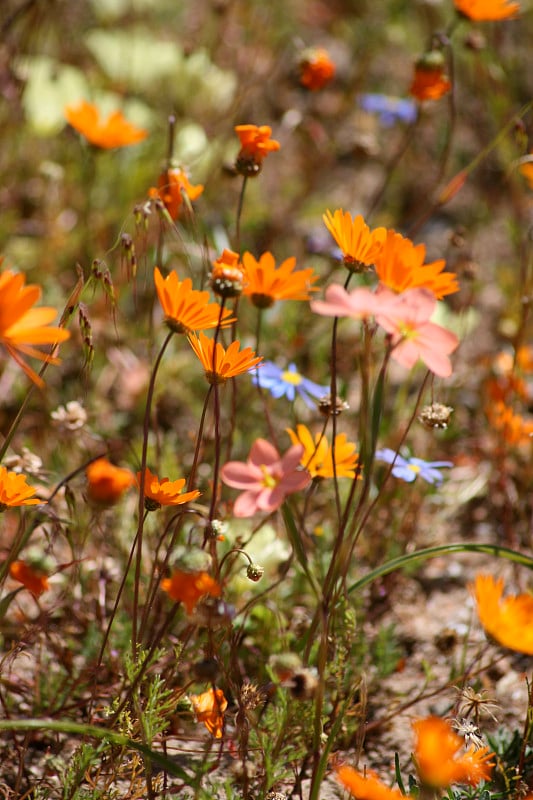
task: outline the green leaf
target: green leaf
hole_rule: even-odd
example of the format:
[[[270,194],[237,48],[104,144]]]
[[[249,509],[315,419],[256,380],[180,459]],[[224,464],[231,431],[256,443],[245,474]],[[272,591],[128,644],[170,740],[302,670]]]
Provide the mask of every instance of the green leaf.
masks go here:
[[[181,48],[173,42],[159,40],[139,27],[125,31],[111,31],[94,29],[86,34],[85,41],[88,48],[106,74],[114,81],[126,85],[131,89],[147,89],[156,85],[164,78],[175,79],[181,70],[184,57]]]
[[[23,95],[23,105],[29,124],[40,136],[55,136],[66,124],[64,110],[67,105],[78,102],[89,94],[88,84],[83,73],[77,68],[63,64],[53,59],[43,56],[27,57],[20,59],[16,65],[16,72],[26,83]]]

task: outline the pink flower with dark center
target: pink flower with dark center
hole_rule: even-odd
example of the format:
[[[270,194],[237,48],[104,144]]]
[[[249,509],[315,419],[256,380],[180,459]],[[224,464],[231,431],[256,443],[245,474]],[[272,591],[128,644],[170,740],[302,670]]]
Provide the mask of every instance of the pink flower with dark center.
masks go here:
[[[271,512],[279,508],[287,496],[306,487],[311,479],[308,472],[299,468],[303,447],[299,444],[292,446],[282,457],[271,443],[263,439],[258,439],[253,443],[247,462],[232,461],[225,464],[221,471],[222,482],[231,487],[244,490],[237,499],[234,505],[234,513],[236,517],[248,517],[260,511]]]
[[[449,377],[452,372],[452,365],[448,357],[458,346],[459,340],[452,332],[430,321],[436,306],[436,298],[428,289],[415,288],[396,295],[395,301],[390,304],[387,310],[376,315],[376,321],[392,336],[391,340],[393,347],[391,357],[399,363],[408,368],[412,368],[419,358],[424,362],[429,370],[441,377]],[[382,295],[381,290],[376,297]]]

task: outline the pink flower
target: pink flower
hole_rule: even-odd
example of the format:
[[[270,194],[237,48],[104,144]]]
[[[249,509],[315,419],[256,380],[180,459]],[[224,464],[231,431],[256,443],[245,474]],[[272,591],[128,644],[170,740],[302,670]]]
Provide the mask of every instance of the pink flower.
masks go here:
[[[367,288],[358,288],[349,292],[342,286],[338,284],[332,284],[326,289],[324,301],[315,300],[310,303],[312,311],[325,316],[348,317],[359,319],[386,313],[390,305],[396,299],[397,295],[389,290],[383,289],[374,292]]]
[[[429,321],[435,309],[436,299],[431,291],[421,288],[414,288],[399,294],[386,311],[376,315],[376,320],[392,337],[393,350],[390,356],[407,368],[411,368],[420,357],[429,370],[441,377],[448,377],[453,371],[448,355],[457,348],[459,340],[453,333],[442,327]]]
[[[225,464],[221,471],[221,477],[224,483],[234,488],[246,490],[237,498],[234,507],[235,517],[248,517],[259,511],[272,512],[281,506],[287,495],[305,488],[311,480],[309,473],[298,468],[304,448],[299,444],[292,446],[281,458],[274,445],[263,439],[257,439],[252,446],[247,462],[232,461]]]

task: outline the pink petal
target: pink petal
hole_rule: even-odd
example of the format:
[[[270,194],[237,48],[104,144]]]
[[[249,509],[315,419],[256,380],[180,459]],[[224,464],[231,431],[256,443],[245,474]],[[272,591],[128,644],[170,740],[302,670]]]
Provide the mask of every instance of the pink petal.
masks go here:
[[[244,462],[233,461],[225,464],[221,470],[221,478],[225,484],[234,488],[243,489],[248,489],[261,484],[263,474],[259,468]]]
[[[286,495],[300,490],[306,487],[311,482],[311,475],[305,470],[291,472],[293,473],[285,475],[279,485],[284,491]]]
[[[258,492],[252,490],[241,493],[236,500],[233,508],[233,512],[236,517],[249,517],[254,515],[259,510],[258,503],[258,499],[260,495]]]
[[[294,471],[299,466],[301,458],[305,449],[302,444],[297,443],[291,446],[283,456],[280,463],[282,474],[288,473]]]
[[[259,467],[260,465],[271,466],[279,463],[280,459],[279,453],[273,445],[265,439],[259,438],[254,443],[250,451],[248,462]]]

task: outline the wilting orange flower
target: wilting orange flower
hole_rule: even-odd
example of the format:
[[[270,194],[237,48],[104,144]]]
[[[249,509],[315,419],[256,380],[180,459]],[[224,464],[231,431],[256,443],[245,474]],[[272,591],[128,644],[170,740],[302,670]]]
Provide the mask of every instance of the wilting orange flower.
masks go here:
[[[445,264],[443,259],[424,265],[426,249],[424,244],[414,245],[411,240],[392,230],[388,230],[382,249],[376,260],[376,271],[382,284],[398,293],[414,288],[426,288],[438,299],[455,292],[459,289],[455,273],[444,272]]]
[[[33,497],[37,490],[26,483],[26,476],[16,472],[8,471],[4,466],[0,466],[0,512],[4,511],[9,507],[16,507],[20,506],[42,504],[47,501]]]
[[[203,571],[194,571],[192,572],[174,569],[170,578],[163,579],[161,582],[161,588],[176,602],[183,602],[188,614],[191,614],[200,598],[206,595],[214,597],[219,597],[221,593],[221,587],[209,574]]]
[[[149,196],[153,199],[159,198],[164,204],[170,216],[173,220],[177,220],[183,201],[183,195],[185,194],[191,202],[197,199],[202,193],[204,189],[203,185],[192,186],[185,172],[180,168],[169,168],[159,176],[157,188],[153,187],[149,190]]]
[[[328,209],[322,218],[328,230],[341,250],[343,255],[344,262],[348,269],[358,272],[366,271],[374,264],[380,253],[386,236],[386,228],[378,228],[371,231],[364,221],[363,217],[359,215],[353,218],[349,212],[345,212],[341,209],[337,209],[333,214]]]
[[[195,353],[204,367],[206,378],[210,384],[223,384],[227,380],[250,370],[262,360],[262,356],[257,357],[251,348],[247,347],[241,351],[239,341],[232,342],[226,350],[219,342],[216,343],[202,332],[198,335],[189,335],[188,339]]]
[[[213,266],[210,278],[210,281],[214,292],[223,298],[237,297],[241,294],[243,287],[244,273],[239,254],[228,249],[224,249],[222,254],[219,258],[212,262]]]
[[[302,53],[299,61],[300,77],[300,84],[311,91],[316,91],[321,89],[331,81],[335,74],[336,68],[327,51],[322,48],[311,48]]]
[[[299,463],[311,474],[312,478],[355,477],[358,460],[356,445],[348,441],[346,434],[342,433],[335,436],[335,471],[333,459],[333,448],[322,433],[316,433],[314,437],[306,426],[299,423],[296,428],[296,432],[291,429],[286,429],[293,444],[301,444],[304,450]]]
[[[107,458],[103,457],[92,462],[86,469],[86,474],[88,485],[88,495],[90,499],[96,502],[108,505],[117,501],[135,482],[134,475],[127,469],[114,466]]]
[[[56,310],[50,307],[31,308],[41,298],[41,290],[39,286],[31,284],[25,286],[25,276],[5,269],[0,275],[0,342],[33,382],[40,386],[44,385],[44,381],[23,361],[22,355],[34,357],[46,362],[57,364],[59,360],[37,349],[32,345],[55,344],[65,341],[71,334],[62,328],[48,326],[57,314]]]
[[[172,481],[165,477],[160,479],[146,467],[144,482],[144,501],[146,509],[151,511],[159,509],[162,506],[174,506],[184,504],[195,499],[200,496],[201,492],[197,490],[194,490],[181,494],[186,482],[185,478]],[[141,472],[137,472],[137,484],[140,488],[141,482]]]
[[[504,583],[502,578],[496,580],[490,575],[477,575],[473,586],[470,587],[473,591],[477,606],[478,616],[486,632],[503,646],[521,653],[533,655],[533,594],[523,594],[503,598]]]
[[[337,778],[340,782],[353,796],[357,800],[404,800],[404,795],[397,789],[392,789],[388,787],[380,781],[376,773],[372,771],[368,771],[363,774],[349,766],[344,765],[339,767],[335,770]]]
[[[220,327],[226,327],[236,320],[230,310],[221,308],[218,303],[209,303],[210,297],[208,291],[200,291],[192,289],[192,282],[190,278],[180,281],[177,274],[174,270],[164,279],[160,271],[156,266],[154,270],[154,278],[157,294],[164,313],[167,326],[175,333],[181,333],[188,334],[196,330]]]
[[[65,116],[69,124],[86,138],[88,142],[103,149],[109,149],[131,145],[142,141],[149,134],[146,130],[135,126],[125,119],[121,111],[115,111],[104,121],[100,119],[100,113],[97,107],[93,104],[83,100],[76,106],[66,106],[65,111]]]
[[[243,263],[245,270],[245,285],[242,293],[249,297],[253,304],[259,308],[267,308],[273,305],[277,300],[292,300],[303,301],[309,299],[309,292],[319,290],[311,285],[318,280],[319,276],[314,273],[312,268],[295,270],[296,261],[294,257],[288,258],[277,267],[272,253],[268,251],[261,255],[258,262],[249,251],[243,254]]]
[[[221,689],[211,689],[199,695],[191,695],[190,699],[196,715],[197,722],[203,722],[210,733],[216,738],[222,738],[224,713],[228,704],[223,692]]]
[[[502,437],[504,441],[511,445],[519,445],[531,442],[533,435],[533,420],[526,420],[521,414],[517,413],[503,401],[497,401],[487,406],[485,410],[491,427],[497,431]]]
[[[443,788],[455,783],[468,784],[475,787],[482,780],[489,780],[494,763],[490,762],[493,756],[488,747],[477,750],[473,747],[459,755],[465,741],[456,734],[445,720],[433,716],[413,722],[416,739],[414,756],[419,776],[424,783],[435,788]]]
[[[426,54],[416,62],[415,66],[413,79],[409,91],[410,94],[420,101],[433,100],[437,100],[451,91],[451,83],[447,74],[445,65],[440,51],[436,51],[431,53]]]
[[[10,576],[15,580],[23,584],[35,597],[39,597],[41,594],[49,589],[48,577],[41,571],[33,567],[22,560],[15,561],[10,564],[9,571]]]
[[[455,7],[458,12],[466,17],[475,21],[494,21],[516,17],[520,11],[520,4],[516,2],[511,2],[508,0],[454,0]]]
[[[271,139],[271,135],[272,131],[269,125],[259,126],[251,124],[237,125],[235,129],[240,141],[241,147],[236,160],[236,169],[242,174],[247,177],[252,177],[258,174],[261,170],[263,161],[268,154],[280,149],[280,144],[277,140]]]

